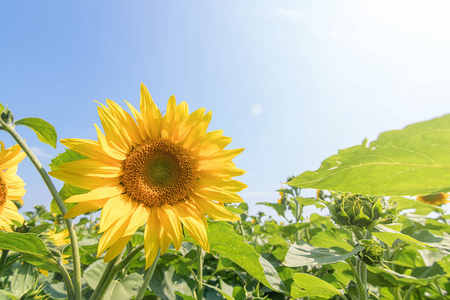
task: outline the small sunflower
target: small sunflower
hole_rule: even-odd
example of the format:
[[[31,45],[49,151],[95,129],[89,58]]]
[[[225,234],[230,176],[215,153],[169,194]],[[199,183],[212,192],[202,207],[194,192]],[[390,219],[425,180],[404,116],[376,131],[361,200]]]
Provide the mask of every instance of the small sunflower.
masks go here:
[[[244,202],[236,193],[246,188],[245,184],[231,179],[246,172],[237,168],[232,161],[244,149],[223,150],[231,142],[231,138],[223,136],[223,130],[206,132],[212,114],[201,108],[190,114],[186,102],[177,105],[173,95],[169,100],[164,117],[153,101],[145,86],[141,85],[140,112],[127,102],[132,116],[111,100],[106,100],[108,106],[101,105],[98,110],[105,134],[96,126],[98,141],[79,139],[69,139],[61,140],[61,144],[89,158],[60,165],[51,175],[68,183],[91,191],[86,194],[71,196],[66,203],[79,203],[69,210],[64,218],[72,218],[81,214],[102,209],[99,232],[103,233],[99,243],[98,255],[107,250],[104,260],[108,262],[119,254],[139,227],[145,225],[144,238],[146,261],[146,268],[150,267],[160,247],[163,254],[172,242],[176,249],[180,248],[183,237],[183,228],[204,250],[210,252],[206,231],[207,224],[205,214],[213,219],[221,221],[236,221],[241,218],[226,209],[223,203]]]
[[[63,229],[63,230],[57,233],[56,234],[56,229],[52,230],[51,230],[46,234],[49,241],[53,244],[58,247],[66,245],[70,243],[69,233],[67,229]],[[68,262],[66,259],[70,257],[70,255],[66,255],[62,255],[63,260],[63,264],[67,264]],[[48,277],[48,272],[47,275]]]
[[[439,194],[434,194],[423,196],[417,196],[417,199],[418,201],[433,205],[438,206],[445,204],[450,202],[448,199],[450,195],[449,193],[437,193]]]
[[[26,190],[24,188],[25,185],[23,181],[16,173],[18,168],[18,164],[25,158],[26,154],[22,152],[20,146],[18,145],[5,149],[3,142],[0,142],[1,147],[0,156],[0,230],[11,232],[11,226],[14,220],[20,223],[24,223],[24,218],[18,213],[18,209],[13,201],[21,202]]]
[[[57,247],[65,245],[70,243],[69,233],[67,229],[64,229],[58,233],[56,233],[56,229],[52,230],[51,230],[45,235],[47,235],[49,240]]]

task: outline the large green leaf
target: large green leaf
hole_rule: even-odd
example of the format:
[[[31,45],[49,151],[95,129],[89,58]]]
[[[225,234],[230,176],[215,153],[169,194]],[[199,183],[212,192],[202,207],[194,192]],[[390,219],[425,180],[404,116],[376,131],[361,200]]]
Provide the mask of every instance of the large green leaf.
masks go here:
[[[107,300],[112,300],[117,299],[126,300],[131,299],[136,296],[140,287],[144,281],[142,275],[135,273],[129,275],[120,281],[114,279],[113,281],[107,291],[106,291],[104,299]]]
[[[30,233],[23,233],[9,232],[7,233],[0,231],[0,249],[8,250],[18,252],[25,254],[22,258],[28,262],[35,265],[40,268],[52,271],[58,271],[57,263],[54,259],[52,254],[47,248],[43,241],[34,234]]]
[[[360,145],[345,149],[323,161],[321,167],[316,171],[308,171],[293,179],[289,184],[296,187],[332,190],[337,191],[376,195],[424,195],[450,191],[450,138],[450,114],[429,121],[413,124],[401,130],[389,131],[381,134],[377,140],[367,145],[367,140]]]
[[[264,205],[270,207],[271,207],[277,211],[278,215],[285,217],[285,213],[286,207],[285,205],[281,204],[266,202],[260,202],[256,204],[259,205]]]
[[[330,298],[336,295],[340,294],[339,290],[327,282],[321,279],[306,273],[296,273],[293,278],[295,283],[291,287],[291,296],[294,298],[309,297]]]
[[[285,287],[274,267],[256,252],[253,247],[246,243],[243,238],[235,233],[231,225],[223,222],[214,222],[209,224],[207,232],[211,250],[229,259],[247,271],[247,273],[254,277],[266,286],[276,291],[286,292]],[[189,239],[190,242],[197,244],[193,239]]]
[[[406,243],[420,244],[420,245],[432,247],[434,246],[432,246],[423,242],[417,240],[411,237],[393,229],[387,227],[383,225],[380,224],[375,226],[376,229],[380,231],[376,232],[373,232],[373,235],[377,237],[377,238],[390,246],[392,246],[394,242],[398,239]]]
[[[175,273],[175,270],[173,266],[168,267],[164,265],[159,264],[156,268],[151,280],[149,284],[151,291],[157,295],[160,298],[164,300],[174,300],[178,299],[177,294],[188,298],[193,296],[192,290],[186,281],[187,278],[182,278],[179,274]]]
[[[421,215],[426,215],[433,211],[441,213],[445,212],[444,211],[443,209],[437,206],[421,202],[417,200],[405,198],[404,197],[392,196],[394,197],[390,197],[389,202],[392,204],[396,203],[397,205],[397,209],[399,212],[403,210],[410,209],[415,209],[415,213]]]
[[[18,268],[14,270],[11,280],[11,290],[13,294],[19,298],[24,294],[33,288],[37,279],[38,275],[35,267],[27,263],[24,263]]]
[[[352,251],[353,247],[345,240],[351,240],[351,234],[348,230],[340,229],[330,229],[321,231],[316,234],[311,238],[310,242],[312,246],[319,247],[330,248],[335,247],[343,249],[347,251]]]
[[[39,140],[47,144],[48,144],[54,148],[56,148],[57,134],[55,128],[49,123],[39,118],[24,118],[15,122],[15,125],[23,125],[28,127],[33,130],[36,134]]]
[[[336,263],[344,260],[355,255],[365,248],[362,246],[357,246],[351,251],[345,254],[341,254],[335,250],[327,248],[316,248],[311,246],[307,244],[301,245],[294,245],[290,247],[283,264],[289,267],[311,266]]]

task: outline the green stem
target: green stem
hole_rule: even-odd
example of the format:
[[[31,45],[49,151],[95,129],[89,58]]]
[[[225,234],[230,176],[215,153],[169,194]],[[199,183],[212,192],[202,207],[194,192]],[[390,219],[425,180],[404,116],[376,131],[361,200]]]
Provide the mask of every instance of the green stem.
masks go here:
[[[75,299],[74,296],[73,284],[71,279],[68,273],[66,268],[60,263],[57,263],[58,270],[59,270],[62,276],[65,283],[65,285],[68,297],[68,300],[73,300]]]
[[[161,250],[161,248],[159,248],[158,253],[153,263],[148,270],[145,276],[143,284],[140,288],[138,293],[136,297],[135,296],[135,300],[141,300],[144,295],[147,288],[152,277],[158,262]]]
[[[134,249],[121,261],[117,264],[115,268],[118,270],[124,269],[126,265],[131,262],[131,261],[137,253],[139,253],[144,247],[144,245],[140,245]]]
[[[0,260],[0,274],[3,273],[3,269],[5,266],[5,265],[9,251],[10,250],[2,250],[2,254]]]
[[[14,127],[14,125],[6,124],[0,117],[0,123],[6,131],[10,134],[23,150],[29,158],[40,174],[48,188],[51,194],[55,200],[60,210],[62,215],[65,215],[67,211],[63,201],[59,195],[49,176],[40,162],[22,138],[17,132]],[[70,219],[64,219],[67,229],[68,229],[72,247],[72,255],[74,270],[74,294],[75,300],[81,300],[81,268],[79,252],[78,243],[75,230]]]
[[[411,285],[408,289],[404,294],[404,300],[409,300],[410,298],[410,296],[412,292],[415,289],[416,285]]]
[[[242,235],[244,239],[245,242],[246,240],[246,239],[243,225],[242,220],[239,220],[239,224]]]
[[[101,277],[93,293],[90,298],[90,300],[101,300],[103,297],[112,280],[113,280],[116,273],[114,269],[114,267],[117,261],[121,259],[121,254],[120,254],[112,260],[107,264],[106,268]]]
[[[134,257],[138,253],[144,248],[144,245],[140,245],[134,249],[122,260],[116,264],[116,262],[120,260],[122,256],[123,252],[107,264],[105,271],[104,271],[100,280],[96,288],[90,298],[90,300],[97,300],[102,299],[108,288],[118,271],[122,270]]]
[[[347,263],[350,267],[352,271],[356,281],[358,292],[358,299],[361,300],[367,300],[367,295],[366,288],[361,279],[359,272],[359,270],[355,269],[354,265],[352,264],[351,259],[347,259],[346,261]],[[357,268],[358,266],[358,261],[357,263]]]
[[[295,222],[298,223],[299,219],[300,209],[300,205],[298,201],[294,197],[295,205]],[[295,242],[298,246],[300,244],[301,232],[297,231],[295,234]]]
[[[199,300],[203,299],[203,294],[204,290],[203,283],[203,251],[201,247],[199,246],[197,246],[197,250],[198,254],[197,259],[197,278],[198,282],[197,289],[197,300]]]

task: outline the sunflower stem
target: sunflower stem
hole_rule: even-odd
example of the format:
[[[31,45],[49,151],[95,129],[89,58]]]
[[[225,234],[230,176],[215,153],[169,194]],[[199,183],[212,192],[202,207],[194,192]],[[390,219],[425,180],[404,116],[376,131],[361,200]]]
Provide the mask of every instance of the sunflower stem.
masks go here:
[[[58,261],[57,266],[63,278],[65,285],[68,297],[68,300],[72,300],[76,299],[74,297],[73,283],[68,273],[66,268],[59,262]]]
[[[106,292],[110,284],[114,278],[116,273],[117,273],[116,269],[114,267],[117,261],[121,259],[122,254],[119,254],[119,255],[109,262],[106,267],[92,295],[91,294],[90,300],[101,300]]]
[[[161,250],[161,248],[159,248],[157,255],[153,263],[147,271],[146,275],[145,276],[144,281],[142,285],[139,290],[138,294],[136,295],[135,300],[141,300],[144,295],[150,282],[158,262],[160,256]]]
[[[14,139],[26,154],[38,171],[56,202],[61,213],[64,217],[67,211],[63,201],[59,195],[48,174],[38,159],[15,129],[15,125],[6,124],[0,117],[0,123],[5,131],[7,131]],[[81,269],[79,252],[78,243],[75,230],[70,219],[64,219],[67,228],[69,232],[72,249],[72,256],[74,268],[74,300],[81,300]]]
[[[351,261],[351,259],[347,259],[346,262],[350,267],[352,271],[356,281],[358,292],[358,299],[361,300],[366,300],[367,298],[366,286],[364,284],[360,276],[358,268],[358,260],[357,263],[357,268],[355,268],[355,267]]]
[[[199,300],[203,299],[204,288],[203,285],[203,266],[204,260],[203,249],[199,246],[197,246],[198,257],[197,258],[197,278],[198,282],[197,289],[197,300]]]

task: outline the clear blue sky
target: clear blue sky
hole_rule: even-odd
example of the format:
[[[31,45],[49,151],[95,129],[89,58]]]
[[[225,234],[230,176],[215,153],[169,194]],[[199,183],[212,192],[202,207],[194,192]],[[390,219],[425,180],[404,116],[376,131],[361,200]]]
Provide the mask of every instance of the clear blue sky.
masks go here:
[[[275,191],[288,176],[319,168],[322,160],[341,149],[358,144],[366,137],[373,141],[381,132],[450,113],[450,20],[448,16],[450,5],[445,1],[266,1],[237,1],[5,1],[0,4],[0,102],[11,107],[17,119],[28,117],[40,117],[55,125],[59,138],[96,138],[93,123],[99,123],[95,100],[105,103],[106,98],[121,102],[123,98],[137,106],[139,101],[139,86],[142,81],[146,85],[161,110],[165,110],[167,100],[173,93],[179,101],[186,100],[192,110],[203,106],[214,113],[210,129],[224,129],[225,135],[234,138],[230,148],[247,148],[234,162],[248,173],[238,179],[248,184],[249,188],[241,194],[251,204],[262,201],[276,202],[278,196]],[[25,211],[38,204],[49,204],[51,198],[27,160],[19,166],[19,174],[27,184]],[[61,144],[54,150],[49,146],[39,143],[32,132],[25,128],[19,129],[45,165],[64,149]],[[14,141],[1,131],[0,139],[10,147]],[[259,208],[252,206],[253,214]]]

